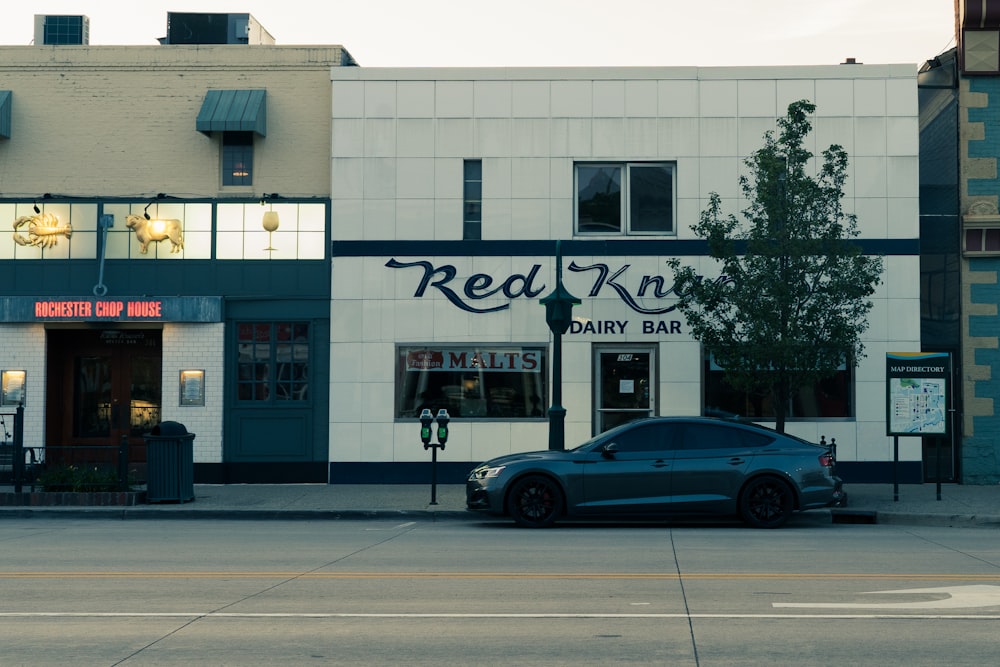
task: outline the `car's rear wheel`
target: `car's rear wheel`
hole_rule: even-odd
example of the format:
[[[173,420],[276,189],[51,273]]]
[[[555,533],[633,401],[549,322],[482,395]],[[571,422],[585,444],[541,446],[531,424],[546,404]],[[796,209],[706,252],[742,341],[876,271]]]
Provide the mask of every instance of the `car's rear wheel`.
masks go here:
[[[563,501],[561,490],[555,482],[547,477],[539,475],[529,475],[516,481],[511,488],[508,498],[508,509],[515,522],[523,527],[538,528],[551,526],[562,511]]]
[[[775,477],[761,477],[750,481],[741,492],[739,508],[742,519],[750,526],[758,528],[777,528],[787,522],[794,509],[794,496],[793,491],[787,483]]]

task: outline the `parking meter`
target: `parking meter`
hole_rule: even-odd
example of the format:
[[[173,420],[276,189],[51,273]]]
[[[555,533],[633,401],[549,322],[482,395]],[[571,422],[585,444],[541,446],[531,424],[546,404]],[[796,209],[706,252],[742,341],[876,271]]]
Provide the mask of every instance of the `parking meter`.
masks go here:
[[[425,408],[422,411],[419,416],[421,427],[420,436],[425,450],[431,446],[431,427],[433,420],[433,416],[430,410]]]
[[[436,418],[438,424],[437,435],[438,443],[442,450],[444,449],[448,438],[448,424],[450,420],[450,417],[446,409],[441,408],[439,411]]]

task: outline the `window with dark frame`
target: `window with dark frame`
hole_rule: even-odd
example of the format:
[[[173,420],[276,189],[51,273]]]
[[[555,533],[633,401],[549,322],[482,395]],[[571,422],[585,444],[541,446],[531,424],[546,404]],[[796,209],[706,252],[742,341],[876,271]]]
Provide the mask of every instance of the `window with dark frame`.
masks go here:
[[[966,254],[971,254],[994,255],[1000,254],[1000,227],[979,227],[967,226],[964,231],[964,250]]]
[[[253,132],[223,132],[222,141],[222,185],[227,186],[241,186],[253,184],[253,163],[254,151]]]
[[[446,409],[451,417],[508,420],[545,418],[548,392],[547,375],[547,355],[545,347],[497,344],[489,345],[446,346],[438,345],[397,347],[396,404],[395,418],[408,419],[416,417],[426,408],[436,415],[440,409]]]
[[[465,160],[463,167],[463,240],[481,240],[482,236],[482,160]]]
[[[619,235],[642,234],[675,234],[675,207],[674,164],[657,162],[624,162],[620,163],[576,163],[575,168],[575,198],[576,234],[615,234]]]
[[[793,396],[787,411],[787,419],[850,418],[854,416],[852,391],[853,383],[853,374],[851,365],[844,363],[834,376],[818,381],[814,385],[800,388]],[[704,359],[703,413],[709,416],[727,416],[736,415],[754,420],[768,420],[774,418],[774,407],[770,397],[739,391],[726,382],[724,370],[709,357]]]
[[[272,403],[308,400],[310,352],[309,324],[304,322],[240,322],[237,326],[237,400]]]

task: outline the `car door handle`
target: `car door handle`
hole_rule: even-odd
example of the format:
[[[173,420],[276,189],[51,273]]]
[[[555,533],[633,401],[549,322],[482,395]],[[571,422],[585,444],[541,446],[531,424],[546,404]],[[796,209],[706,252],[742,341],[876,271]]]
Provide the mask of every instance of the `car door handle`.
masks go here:
[[[651,466],[657,468],[668,467],[669,463],[662,460],[656,460]]]
[[[745,459],[742,457],[734,457],[729,460],[729,464],[732,465],[737,465],[741,464],[745,462]]]

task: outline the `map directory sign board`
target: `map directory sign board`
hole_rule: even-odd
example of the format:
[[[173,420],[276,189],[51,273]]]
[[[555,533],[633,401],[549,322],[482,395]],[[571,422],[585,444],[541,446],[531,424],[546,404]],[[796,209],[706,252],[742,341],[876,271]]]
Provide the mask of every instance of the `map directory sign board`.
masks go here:
[[[949,385],[951,374],[950,353],[891,352],[886,355],[887,417],[887,434],[891,436],[943,436],[949,433]]]

